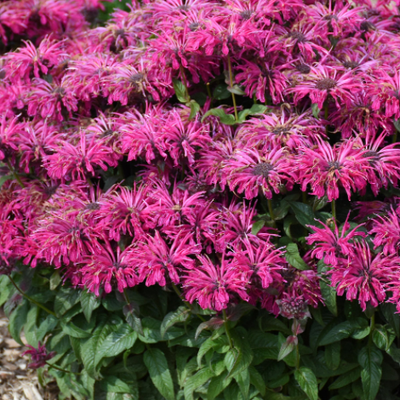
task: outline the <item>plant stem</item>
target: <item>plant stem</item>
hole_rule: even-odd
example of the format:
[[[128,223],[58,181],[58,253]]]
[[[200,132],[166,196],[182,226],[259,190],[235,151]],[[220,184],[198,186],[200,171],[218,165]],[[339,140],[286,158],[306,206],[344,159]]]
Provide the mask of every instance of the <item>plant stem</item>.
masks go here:
[[[273,227],[276,227],[275,219],[275,215],[274,215],[272,203],[271,199],[267,199],[269,213],[270,215],[270,217],[273,223]]]
[[[325,102],[324,107],[324,112],[325,120],[329,119],[328,118],[328,106],[327,102]]]
[[[229,345],[232,350],[233,347],[232,341],[229,330],[227,317],[225,309],[223,309],[223,315],[224,325],[226,333],[228,340]]]
[[[52,311],[48,309],[44,306],[35,300],[30,297],[21,290],[13,279],[9,274],[8,276],[11,282],[20,294],[29,301],[31,302],[48,313],[49,314],[54,316],[55,318],[56,316],[56,314]]]
[[[397,128],[393,136],[392,142],[393,144],[397,142],[397,134],[398,136]]]
[[[331,203],[332,215],[333,218],[335,223],[336,223],[336,203],[334,198]]]
[[[188,302],[184,300],[183,301],[183,296],[178,287],[173,283],[172,282],[172,287],[175,292],[178,296],[188,308],[192,311],[193,309],[192,305]],[[199,319],[201,319],[204,323],[205,321],[205,319],[200,315],[198,314],[194,314],[197,315]]]
[[[25,186],[20,178],[20,177],[13,167],[12,167],[10,162],[8,161],[7,160],[7,165],[9,169],[13,174],[15,178],[21,187],[24,188]]]
[[[229,77],[230,87],[232,90],[233,86],[233,78],[232,71],[231,60],[229,54],[227,56],[228,67]],[[232,92],[231,92],[235,115],[235,120],[238,121],[238,115],[236,103],[235,94]]]
[[[375,327],[375,311],[374,311],[370,318],[370,329],[369,340],[369,344],[372,344],[372,337],[373,331]]]
[[[305,204],[307,204],[307,192],[305,191],[303,192],[302,193],[302,202]]]
[[[297,342],[296,349],[296,369],[299,369],[300,365],[300,356],[299,349],[299,345]]]
[[[53,364],[51,364],[47,362],[46,361],[46,365],[47,365],[51,368],[53,368],[57,370],[62,372],[67,373],[78,375],[81,375],[81,373],[72,372],[72,371],[65,370]]]
[[[188,102],[190,99],[190,98],[188,90],[188,86],[185,73],[183,68],[181,64],[180,63],[179,69],[180,67],[180,75],[181,73],[183,83],[185,87],[186,97]]]
[[[207,92],[209,97],[211,101],[212,104],[213,99],[210,88],[210,83],[208,82],[207,81],[206,86]]]

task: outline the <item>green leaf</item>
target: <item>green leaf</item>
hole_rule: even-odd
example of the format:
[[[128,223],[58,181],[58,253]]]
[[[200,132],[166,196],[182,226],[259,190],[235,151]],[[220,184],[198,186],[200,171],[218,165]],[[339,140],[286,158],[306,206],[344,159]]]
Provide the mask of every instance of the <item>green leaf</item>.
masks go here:
[[[137,338],[137,334],[130,326],[125,324],[121,324],[117,329],[109,334],[103,341],[101,346],[98,350],[95,357],[95,365],[97,366],[100,362],[103,357],[114,357],[118,355],[126,350],[131,348],[134,344]]]
[[[48,315],[45,320],[43,320],[37,329],[37,330],[36,334],[39,341],[43,341],[43,339],[47,333],[51,331],[56,327],[58,323],[58,319],[52,315]]]
[[[330,344],[325,347],[325,360],[327,365],[329,369],[334,370],[335,370],[339,367],[340,363],[340,355],[341,347],[340,340],[339,342],[335,342]]]
[[[68,335],[75,338],[87,338],[91,336],[91,332],[90,331],[86,331],[76,326],[74,323],[70,322],[66,323],[63,321],[61,321],[61,325],[64,332]]]
[[[400,132],[400,119],[393,119],[393,123],[396,129],[396,130]]]
[[[193,119],[200,110],[201,109],[199,104],[194,100],[190,100],[186,105],[190,107],[191,113],[190,111],[189,119]]]
[[[240,87],[240,86],[235,84],[235,85],[231,86],[233,87],[227,86],[227,90],[231,93],[233,93],[237,95],[241,95],[241,96],[245,94],[245,93]]]
[[[319,116],[321,109],[319,109],[318,104],[314,103],[314,105],[313,103],[311,107],[312,109],[312,113],[315,118],[319,118]]]
[[[307,227],[310,225],[315,225],[315,222],[314,217],[315,219],[314,213],[311,206],[310,205],[298,202],[292,202],[291,201],[290,206],[292,209],[296,218],[300,224],[310,230],[312,230]]]
[[[320,286],[322,297],[324,298],[324,302],[328,309],[333,315],[337,316],[338,314],[337,309],[336,292],[335,288],[331,287],[331,286],[321,279],[320,282]]]
[[[226,365],[229,372],[228,377],[233,377],[237,374],[241,372],[249,367],[253,359],[253,353],[250,344],[246,338],[247,334],[246,330],[242,327],[236,327],[235,329],[230,331],[231,337],[234,344],[234,348],[227,352],[224,360]]]
[[[79,300],[80,294],[82,294],[78,290],[71,288],[62,287],[57,293],[55,298],[54,305],[54,310],[58,316],[62,316],[76,304]]]
[[[123,307],[123,312],[126,318],[126,320],[129,325],[134,331],[143,336],[144,334],[141,319],[136,315],[136,311],[134,306],[132,304],[128,304]]]
[[[318,400],[318,387],[317,380],[313,372],[309,368],[301,367],[293,372],[296,380],[302,389],[310,400]]]
[[[13,180],[15,178],[13,174],[9,174],[11,175],[6,175],[1,177],[0,180],[0,188],[2,187],[5,182],[9,180]]]
[[[253,223],[251,232],[253,235],[257,235],[259,232],[264,226],[265,225],[265,221],[263,220],[259,220]]]
[[[10,297],[12,290],[11,283],[9,279],[6,275],[0,275],[0,306],[2,306],[11,296]]]
[[[211,115],[216,116],[220,118],[221,123],[228,125],[232,125],[236,124],[236,121],[234,116],[230,114],[226,114],[224,110],[220,108],[213,108],[215,109],[211,109],[207,112],[206,112],[202,118],[203,122],[207,117]]]
[[[61,282],[61,278],[60,274],[58,270],[54,271],[50,278],[50,282],[49,280],[50,286],[50,290],[55,290]]]
[[[163,339],[165,334],[168,330],[168,329],[177,323],[182,322],[184,322],[189,318],[190,314],[190,310],[184,306],[180,306],[176,311],[168,313],[164,318],[164,319],[161,325],[160,332]]]
[[[143,360],[149,372],[151,380],[155,386],[161,394],[166,400],[176,400],[175,398],[174,387],[171,374],[169,370],[167,360],[164,354],[160,349],[156,348],[149,348],[144,354]]]
[[[208,367],[202,369],[188,379],[186,381],[183,390],[184,390],[184,394],[185,400],[193,400],[194,398],[193,394],[196,389],[203,385],[213,377],[214,375],[213,371]]]
[[[372,338],[374,343],[378,348],[383,350],[386,351],[388,350],[390,346],[388,333],[385,327],[379,324],[376,324],[374,329],[372,333]]]
[[[81,304],[84,316],[89,323],[90,321],[92,313],[92,312],[100,306],[101,302],[100,298],[95,295],[95,294],[86,290],[82,292],[80,299]]]
[[[394,304],[388,303],[384,303],[379,306],[379,307],[388,323],[394,330],[395,333],[397,337],[400,337],[400,316],[396,311],[396,305]]]
[[[215,338],[211,337],[202,343],[197,354],[197,362],[200,369],[201,366],[202,360],[204,356],[209,350],[217,348],[220,348],[227,345],[228,343],[226,336],[219,336],[221,337]]]
[[[297,344],[298,344],[298,340],[296,336],[289,336],[286,340],[281,346],[278,356],[277,361],[281,361],[295,349]]]
[[[361,373],[361,377],[364,394],[366,400],[374,400],[379,390],[380,382],[382,374],[381,364],[383,360],[383,356],[380,350],[373,345],[369,345],[361,349],[358,355],[358,359],[359,363],[363,369]]]
[[[30,307],[31,307],[27,315],[26,324],[25,322],[24,328],[24,332],[26,340],[28,344],[34,346],[32,347],[37,347],[38,345],[37,330],[36,322],[38,318],[39,312],[39,308],[35,305],[31,304]]]
[[[116,376],[105,376],[100,382],[100,387],[104,392],[108,393],[112,392],[113,393],[123,393],[136,394],[137,392],[132,386],[128,384]]]
[[[260,392],[261,396],[265,396],[266,390],[266,385],[263,378],[256,368],[250,365],[249,369],[250,377],[250,381],[253,386]]]
[[[289,243],[286,247],[285,257],[288,263],[297,269],[302,270],[308,270],[309,268],[300,255],[299,252],[297,244],[293,243]]]
[[[334,320],[333,322],[327,325],[323,330],[320,336],[318,341],[318,345],[321,346],[327,345],[341,340],[350,336],[354,329],[354,325],[349,321],[347,321],[337,324],[336,325]]]
[[[213,98],[217,100],[223,100],[228,98],[231,97],[231,93],[227,90],[227,85],[223,84],[220,84],[216,86],[213,91]]]
[[[181,103],[186,103],[190,101],[190,97],[188,96],[187,91],[185,86],[180,80],[174,79],[173,79],[173,85],[175,92],[176,95],[178,99]]]
[[[329,386],[329,390],[339,389],[359,379],[361,374],[361,368],[358,367],[345,373],[341,375]]]
[[[234,379],[235,379],[240,389],[242,395],[244,399],[249,399],[250,383],[250,377],[248,369],[245,369],[240,373],[236,375]]]
[[[229,385],[232,380],[232,378],[226,379],[226,374],[222,374],[220,375],[212,378],[207,391],[207,400],[213,400]]]
[[[29,302],[25,301],[17,307],[13,312],[10,317],[9,322],[9,330],[11,335],[16,342],[22,345],[24,345],[20,338],[20,333],[27,320],[28,313],[29,309]]]

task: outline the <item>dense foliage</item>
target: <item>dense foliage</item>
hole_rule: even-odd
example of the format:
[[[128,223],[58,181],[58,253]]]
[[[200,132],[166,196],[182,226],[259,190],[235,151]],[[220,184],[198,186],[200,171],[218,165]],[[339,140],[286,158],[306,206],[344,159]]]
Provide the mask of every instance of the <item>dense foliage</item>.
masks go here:
[[[400,150],[396,136],[400,128],[400,15],[395,1],[345,0],[162,0],[133,2],[127,10],[116,10],[110,21],[104,24],[104,6],[98,0],[0,0],[0,171],[0,301],[10,318],[10,332],[20,344],[23,330],[32,360],[29,367],[38,369],[43,384],[54,376],[61,390],[60,399],[127,400],[131,399],[206,400],[400,399],[399,373],[400,369]]]

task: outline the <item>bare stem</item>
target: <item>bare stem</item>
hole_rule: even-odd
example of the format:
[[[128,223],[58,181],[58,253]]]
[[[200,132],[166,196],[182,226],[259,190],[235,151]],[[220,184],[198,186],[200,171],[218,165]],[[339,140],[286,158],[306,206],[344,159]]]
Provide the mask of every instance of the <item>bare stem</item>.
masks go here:
[[[229,77],[230,87],[232,90],[233,86],[233,78],[231,60],[229,54],[227,55],[228,67]],[[238,121],[238,115],[236,102],[235,95],[233,92],[231,92],[235,115],[235,120]]]
[[[37,306],[42,309],[49,314],[54,316],[55,318],[56,316],[56,314],[52,311],[47,308],[35,300],[30,297],[21,290],[13,279],[9,274],[8,276],[11,282],[20,294],[29,301],[36,305]]]
[[[46,361],[46,365],[47,365],[51,368],[53,368],[59,371],[66,373],[68,373],[76,375],[81,375],[81,373],[78,373],[66,370],[59,367],[53,364],[51,364],[47,362]]]
[[[333,218],[335,223],[336,223],[336,203],[334,198],[331,203],[332,215]]]
[[[269,212],[271,220],[273,221],[273,227],[276,227],[275,216],[273,210],[273,208],[271,199],[267,199],[268,207]]]
[[[22,181],[20,177],[13,167],[12,167],[10,162],[8,161],[7,160],[7,165],[9,169],[13,174],[15,178],[21,187],[24,188],[25,186]]]

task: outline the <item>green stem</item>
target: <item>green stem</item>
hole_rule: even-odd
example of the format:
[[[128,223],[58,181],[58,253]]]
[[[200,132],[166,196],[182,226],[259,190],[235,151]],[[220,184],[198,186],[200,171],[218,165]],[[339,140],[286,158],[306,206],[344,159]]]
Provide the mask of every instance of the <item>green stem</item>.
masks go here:
[[[76,375],[81,375],[81,373],[72,372],[72,371],[65,370],[53,364],[51,364],[47,362],[46,361],[46,365],[47,365],[51,368],[53,368],[59,371],[66,373],[68,373]]]
[[[181,64],[180,63],[179,69],[180,67],[180,71],[182,78],[183,83],[185,87],[186,97],[188,102],[190,99],[190,98],[188,90],[188,86],[185,73],[183,68]]]
[[[229,77],[230,87],[232,90],[233,86],[233,82],[232,67],[230,58],[229,54],[227,55],[228,67]],[[235,95],[233,92],[231,92],[235,115],[235,120],[238,121],[238,115],[236,102]]]
[[[299,369],[300,365],[300,356],[299,349],[299,345],[297,342],[296,349],[296,369]]]
[[[213,99],[210,88],[210,83],[208,82],[207,81],[206,86],[207,92],[209,97],[212,103]]]
[[[9,169],[13,174],[15,178],[21,187],[24,188],[25,186],[20,178],[20,177],[13,167],[12,167],[10,162],[8,161],[7,160],[7,165]]]
[[[369,340],[369,344],[372,344],[372,337],[375,326],[375,311],[374,311],[370,318],[370,329]]]
[[[335,223],[336,223],[336,203],[334,198],[331,203],[332,215],[333,218]]]
[[[276,227],[275,218],[275,216],[273,210],[272,203],[271,199],[267,199],[269,213],[270,215],[270,217],[273,223],[273,227]]]
[[[227,317],[225,309],[223,309],[223,317],[225,330],[228,340],[229,345],[232,350],[233,347],[232,341],[229,330]]]
[[[36,305],[37,306],[42,309],[49,314],[54,316],[55,318],[56,316],[56,314],[52,311],[48,309],[44,306],[24,293],[18,286],[11,276],[9,274],[8,276],[11,282],[20,294],[29,301]]]
[[[188,308],[192,311],[193,309],[192,305],[188,302],[184,300],[183,301],[183,296],[178,287],[173,283],[172,282],[172,287],[175,292],[178,296]],[[197,314],[194,315],[197,315],[199,319],[200,319],[204,322],[206,321],[201,315]]]
[[[302,192],[302,202],[305,204],[307,204],[307,192],[303,191],[305,192]]]
[[[398,136],[397,128],[393,136],[392,142],[393,144],[397,142],[397,134]]]
[[[324,107],[325,120],[329,119],[328,118],[328,104],[329,103],[325,102]]]

